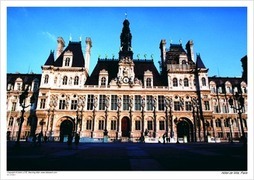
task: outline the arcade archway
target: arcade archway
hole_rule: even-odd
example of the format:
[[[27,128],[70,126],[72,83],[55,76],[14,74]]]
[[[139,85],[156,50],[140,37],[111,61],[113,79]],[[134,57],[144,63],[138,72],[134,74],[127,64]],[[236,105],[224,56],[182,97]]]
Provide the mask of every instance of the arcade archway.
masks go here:
[[[63,142],[65,136],[69,136],[68,135],[73,133],[74,129],[74,124],[71,119],[67,119],[63,121],[62,120],[60,127],[60,142]]]
[[[178,120],[177,127],[177,136],[178,138],[182,138],[187,140],[187,142],[192,142],[194,141],[193,132],[193,125],[191,121],[189,119],[185,118],[181,118],[179,122]]]
[[[130,119],[127,117],[123,117],[121,121],[121,127],[122,137],[130,137],[130,133],[131,129]]]

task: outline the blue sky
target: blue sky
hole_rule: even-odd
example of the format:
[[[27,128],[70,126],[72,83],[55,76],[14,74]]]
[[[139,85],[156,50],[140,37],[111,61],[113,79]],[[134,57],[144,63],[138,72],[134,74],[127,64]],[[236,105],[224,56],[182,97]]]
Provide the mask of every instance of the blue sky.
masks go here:
[[[97,61],[99,54],[102,58],[106,56],[111,57],[114,55],[118,57],[120,42],[120,36],[126,11],[129,22],[132,35],[132,45],[135,59],[139,53],[142,58],[146,53],[148,58],[153,55],[155,64],[158,68],[158,62],[160,59],[160,53],[159,44],[162,38],[167,40],[167,48],[169,48],[170,42],[177,43],[181,40],[184,47],[188,40],[193,40],[195,53],[200,53],[202,59],[206,67],[209,68],[208,75],[211,76],[215,75],[219,76],[238,77],[242,75],[242,68],[240,59],[247,54],[247,7],[69,7],[7,7],[7,73],[13,73],[17,72],[24,73],[32,72],[37,73],[41,73],[41,67],[45,62],[51,50],[56,50],[57,45],[56,42],[57,37],[62,36],[67,44],[71,35],[73,41],[79,41],[81,36],[83,48],[85,48],[85,37],[91,37],[93,46],[91,52],[90,73],[91,73]]]

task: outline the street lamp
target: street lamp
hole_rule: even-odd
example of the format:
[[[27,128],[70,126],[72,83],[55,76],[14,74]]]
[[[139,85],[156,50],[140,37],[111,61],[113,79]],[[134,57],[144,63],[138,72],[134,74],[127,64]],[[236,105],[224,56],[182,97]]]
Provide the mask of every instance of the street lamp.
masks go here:
[[[243,124],[242,119],[242,110],[244,107],[244,99],[242,95],[243,94],[238,94],[238,93],[237,91],[234,95],[233,93],[233,99],[231,96],[230,99],[228,101],[231,107],[232,108],[238,111],[240,121],[241,129],[242,137],[245,143],[245,138],[246,138],[245,136]]]
[[[28,96],[28,86],[25,90],[19,97],[20,106],[22,107],[21,114],[20,122],[19,127],[18,135],[16,143],[17,146],[19,146],[20,142],[20,138],[22,127],[23,121],[24,123],[24,118],[25,108],[28,108],[26,107],[33,106],[31,105],[35,102],[35,98],[34,95],[31,96],[30,101],[30,105],[25,106],[27,105],[25,105],[25,100]]]

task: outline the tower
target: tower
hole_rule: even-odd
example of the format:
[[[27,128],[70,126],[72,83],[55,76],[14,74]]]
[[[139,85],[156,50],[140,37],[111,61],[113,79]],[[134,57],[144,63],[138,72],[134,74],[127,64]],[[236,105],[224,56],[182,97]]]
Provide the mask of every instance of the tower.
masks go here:
[[[130,59],[133,59],[133,54],[131,45],[132,35],[130,31],[129,25],[131,24],[129,22],[126,18],[123,23],[122,34],[121,32],[120,39],[120,44],[119,59],[125,58],[126,57],[130,57]]]

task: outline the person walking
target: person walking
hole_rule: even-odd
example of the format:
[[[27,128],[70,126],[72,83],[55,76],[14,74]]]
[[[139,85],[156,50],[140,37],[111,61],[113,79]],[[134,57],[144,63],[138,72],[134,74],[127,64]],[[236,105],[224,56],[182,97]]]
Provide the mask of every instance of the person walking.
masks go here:
[[[165,144],[166,140],[166,136],[167,136],[165,132],[163,135],[163,144]]]
[[[42,133],[40,132],[38,135],[37,143],[40,147],[41,145]]]
[[[79,144],[80,137],[78,133],[77,132],[75,136],[75,140],[76,150],[78,148],[78,144]]]
[[[72,144],[73,135],[72,137],[71,132],[68,136],[68,140],[67,143],[69,148],[71,148]]]

